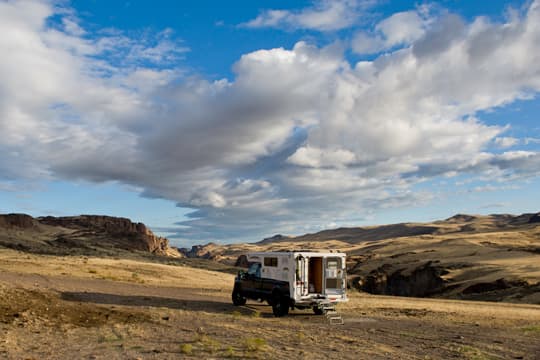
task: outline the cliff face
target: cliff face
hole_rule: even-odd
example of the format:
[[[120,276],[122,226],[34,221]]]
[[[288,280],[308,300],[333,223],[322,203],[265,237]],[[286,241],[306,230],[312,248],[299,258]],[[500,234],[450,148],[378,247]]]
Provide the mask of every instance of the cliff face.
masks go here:
[[[438,293],[443,289],[444,281],[441,275],[448,273],[443,269],[429,262],[415,266],[409,269],[394,269],[392,265],[386,264],[372,271],[367,275],[363,277],[351,276],[351,285],[368,293],[377,294],[402,296],[423,297]]]
[[[24,214],[15,214],[6,214],[4,215],[0,214],[0,229],[14,228],[23,229],[27,229],[35,227],[37,225],[37,221],[32,217],[28,215]]]
[[[27,238],[32,239],[32,233],[39,233],[42,240],[40,244],[30,241],[24,241],[20,236],[16,237],[12,234],[8,234],[8,238],[21,249],[39,246],[46,253],[45,246],[51,246],[58,250],[63,247],[73,249],[88,249],[96,247],[111,249],[121,249],[129,251],[140,251],[153,253],[158,255],[180,257],[180,253],[169,246],[168,239],[154,235],[143,223],[134,223],[126,218],[96,215],[87,215],[63,217],[56,217],[48,216],[35,219],[28,215],[22,214],[0,215],[0,229],[5,229],[7,234],[11,229],[27,230]],[[2,241],[0,245],[15,247],[7,241]],[[52,234],[47,238],[48,233]]]

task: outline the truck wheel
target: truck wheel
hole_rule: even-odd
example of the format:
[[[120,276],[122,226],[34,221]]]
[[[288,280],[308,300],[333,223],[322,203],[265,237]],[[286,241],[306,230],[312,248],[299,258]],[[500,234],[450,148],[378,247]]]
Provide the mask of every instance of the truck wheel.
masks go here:
[[[320,308],[317,306],[313,306],[313,311],[315,315],[323,315],[324,313],[324,311]]]
[[[246,304],[247,299],[246,298],[242,296],[241,292],[239,290],[235,289],[232,294],[232,299],[233,305],[237,306],[241,306]]]
[[[277,296],[279,297],[274,298],[272,302],[272,307],[273,313],[275,317],[282,317],[287,315],[289,311],[289,302],[287,298],[282,296]]]

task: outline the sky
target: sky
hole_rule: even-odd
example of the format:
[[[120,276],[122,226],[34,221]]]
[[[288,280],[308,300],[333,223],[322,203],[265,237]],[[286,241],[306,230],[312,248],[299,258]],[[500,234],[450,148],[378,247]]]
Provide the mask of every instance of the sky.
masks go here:
[[[479,214],[540,212],[540,0],[444,1],[335,0],[293,1],[198,1],[0,0],[0,213],[23,212],[34,216],[96,214],[126,217],[144,223],[178,247],[206,243],[254,242],[275,234],[298,235],[330,228],[444,219],[458,213]]]

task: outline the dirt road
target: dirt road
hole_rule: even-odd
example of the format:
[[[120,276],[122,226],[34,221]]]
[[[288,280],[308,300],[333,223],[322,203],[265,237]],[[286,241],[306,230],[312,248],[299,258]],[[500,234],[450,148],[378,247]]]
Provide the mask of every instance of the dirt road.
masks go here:
[[[112,261],[98,265],[90,260],[94,272],[83,272],[73,275],[81,265],[72,259],[35,258],[32,265],[22,268],[0,262],[0,358],[15,359],[151,359],[210,358],[329,359],[540,359],[540,306],[433,300],[374,296],[352,293],[350,302],[340,308],[346,322],[341,326],[329,326],[324,316],[317,316],[308,311],[294,311],[286,318],[272,318],[270,306],[252,302],[243,307],[234,307],[229,299],[232,277],[203,271],[193,272],[190,268],[166,267],[162,276],[149,271],[155,268],[152,264],[133,264],[140,275],[129,281],[90,277],[122,264]],[[49,271],[36,272],[41,260],[48,261]],[[163,282],[169,270],[172,281]],[[54,261],[62,262],[61,266],[49,266]],[[175,284],[172,274],[183,280]]]

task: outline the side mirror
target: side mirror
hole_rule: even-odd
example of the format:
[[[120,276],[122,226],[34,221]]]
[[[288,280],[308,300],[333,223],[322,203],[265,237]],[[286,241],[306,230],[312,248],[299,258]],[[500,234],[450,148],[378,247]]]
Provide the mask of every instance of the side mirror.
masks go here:
[[[244,279],[246,276],[246,272],[242,270],[239,270],[237,275],[238,279]]]

